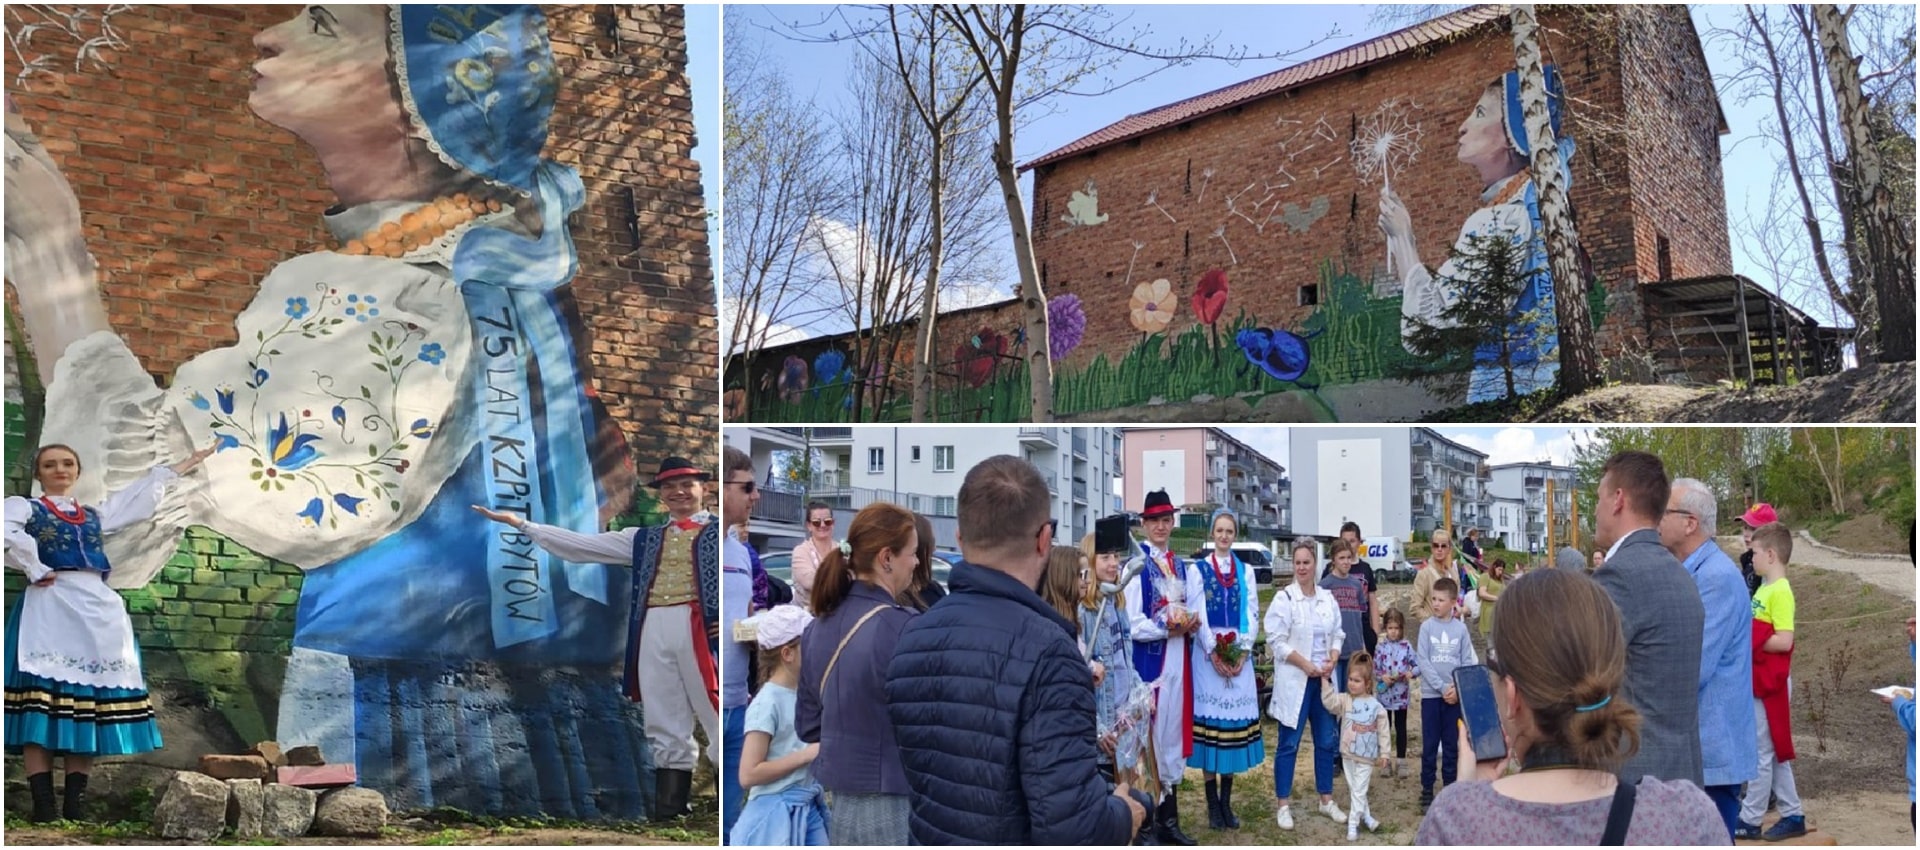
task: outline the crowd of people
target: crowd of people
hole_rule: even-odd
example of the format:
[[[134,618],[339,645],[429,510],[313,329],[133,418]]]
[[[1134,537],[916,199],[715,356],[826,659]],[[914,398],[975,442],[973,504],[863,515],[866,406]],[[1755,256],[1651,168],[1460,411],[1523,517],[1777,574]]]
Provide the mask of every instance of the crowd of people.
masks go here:
[[[1750,552],[1737,563],[1715,543],[1718,498],[1699,480],[1670,480],[1656,456],[1624,451],[1607,462],[1596,492],[1595,559],[1568,548],[1530,567],[1487,558],[1476,535],[1435,531],[1407,610],[1383,604],[1372,567],[1360,558],[1361,528],[1350,522],[1327,544],[1303,537],[1289,545],[1291,577],[1262,610],[1254,572],[1234,551],[1241,520],[1229,509],[1212,512],[1207,552],[1189,559],[1171,549],[1177,509],[1163,490],[1149,493],[1136,514],[1103,518],[1076,546],[1060,542],[1045,480],[1022,459],[995,456],[968,471],[957,498],[959,552],[943,600],[924,598],[933,547],[929,522],[900,506],[875,502],[857,513],[841,542],[822,532],[799,546],[811,560],[802,605],[755,603],[728,614],[748,617],[761,654],[753,684],[731,665],[726,675],[757,692],[745,713],[745,754],[727,765],[745,789],[746,812],[725,818],[733,844],[1196,844],[1195,829],[1181,820],[1179,788],[1198,773],[1211,830],[1239,830],[1234,778],[1271,760],[1274,824],[1297,829],[1292,798],[1301,745],[1311,746],[1312,812],[1343,826],[1349,841],[1389,820],[1416,821],[1417,844],[1547,843],[1727,844],[1735,837],[1781,840],[1805,833],[1805,814],[1793,784],[1789,711],[1794,606],[1787,570],[1794,541],[1768,505],[1757,505],[1740,517]],[[1506,745],[1500,758],[1478,759],[1461,715],[1460,676],[1489,676]],[[1421,742],[1419,812],[1378,812],[1368,797],[1374,773],[1404,776],[1413,719]],[[1887,698],[1911,737],[1912,699],[1905,692]],[[1263,647],[1273,666],[1264,704],[1254,665]],[[751,460],[729,449],[726,468],[750,482]],[[809,512],[814,529],[831,532],[832,511]],[[1770,806],[1781,816],[1760,829]]]

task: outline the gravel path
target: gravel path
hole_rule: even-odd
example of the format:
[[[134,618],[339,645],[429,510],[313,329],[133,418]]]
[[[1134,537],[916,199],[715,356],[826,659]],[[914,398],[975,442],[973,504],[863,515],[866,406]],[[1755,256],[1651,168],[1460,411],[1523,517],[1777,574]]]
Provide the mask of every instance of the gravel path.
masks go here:
[[[1904,555],[1852,553],[1819,543],[1802,532],[1795,545],[1792,560],[1793,565],[1813,567],[1854,575],[1864,582],[1895,593],[1910,601],[1916,599],[1916,571],[1914,563]],[[1720,538],[1721,547],[1737,560],[1742,549],[1739,536]]]

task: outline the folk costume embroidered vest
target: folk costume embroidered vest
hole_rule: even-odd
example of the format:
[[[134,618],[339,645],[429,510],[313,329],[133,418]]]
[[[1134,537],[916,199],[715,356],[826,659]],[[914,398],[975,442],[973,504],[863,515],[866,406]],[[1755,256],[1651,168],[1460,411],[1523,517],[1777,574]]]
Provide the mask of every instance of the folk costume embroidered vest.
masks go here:
[[[99,512],[76,504],[72,513],[52,505],[49,500],[42,498],[31,501],[33,514],[25,526],[25,531],[36,539],[41,563],[55,570],[89,570],[107,574],[110,568],[104,549]]]

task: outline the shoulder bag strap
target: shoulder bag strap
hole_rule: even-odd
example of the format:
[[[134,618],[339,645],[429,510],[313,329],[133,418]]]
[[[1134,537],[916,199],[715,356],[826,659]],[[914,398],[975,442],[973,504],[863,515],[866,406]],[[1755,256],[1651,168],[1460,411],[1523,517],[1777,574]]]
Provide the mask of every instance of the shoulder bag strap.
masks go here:
[[[820,692],[823,706],[826,694],[826,683],[838,659],[855,634],[873,617],[890,606],[882,605],[877,605],[859,619],[843,638],[838,645],[822,675],[820,687]]]
[[[1636,797],[1637,790],[1635,785],[1621,780],[1613,797],[1603,835],[1599,841],[1600,846],[1621,846],[1625,844],[1625,838],[1631,819]]]

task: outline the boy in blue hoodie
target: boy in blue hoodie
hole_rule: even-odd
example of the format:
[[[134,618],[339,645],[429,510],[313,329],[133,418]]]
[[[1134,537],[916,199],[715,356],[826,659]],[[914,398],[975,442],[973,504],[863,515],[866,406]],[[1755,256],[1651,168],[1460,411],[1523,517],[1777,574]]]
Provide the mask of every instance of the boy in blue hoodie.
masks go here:
[[[1910,690],[1898,690],[1893,695],[1882,697],[1883,702],[1891,706],[1906,736],[1906,776],[1908,784],[1910,807],[1910,821],[1920,826],[1920,819],[1916,819],[1915,800],[1915,770],[1916,748],[1915,707],[1914,692]],[[1914,646],[1916,626],[1915,618],[1909,617],[1905,624],[1910,646],[1910,657],[1914,656]]]

